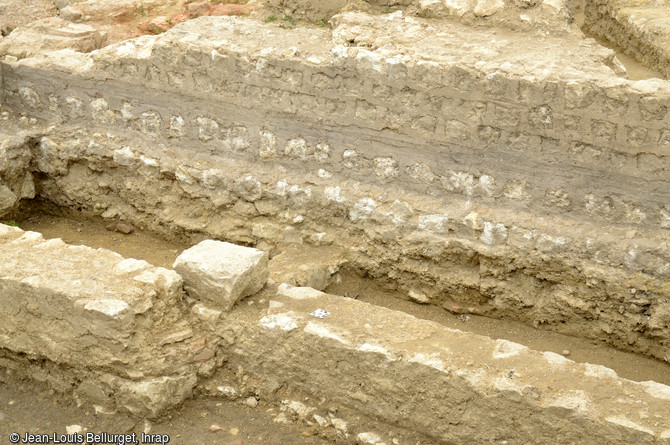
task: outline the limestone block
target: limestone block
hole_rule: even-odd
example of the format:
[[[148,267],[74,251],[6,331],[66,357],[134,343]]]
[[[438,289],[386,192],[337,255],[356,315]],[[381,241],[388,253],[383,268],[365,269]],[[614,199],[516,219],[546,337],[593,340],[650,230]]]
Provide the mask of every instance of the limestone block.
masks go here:
[[[71,23],[58,17],[51,17],[46,19],[40,20],[18,28],[0,43],[0,55],[8,54],[20,58],[31,57],[43,51],[51,51],[69,48],[81,52],[89,52],[102,47],[106,39],[106,35],[88,25]]]
[[[258,292],[264,285],[269,277],[267,253],[256,249],[213,240],[206,240],[183,252],[176,260],[173,266],[176,272],[183,276],[186,291],[194,298],[212,301],[225,310],[230,310],[235,303],[240,299]]]
[[[165,376],[152,378],[137,382],[133,381],[129,381],[122,384],[118,391],[118,398],[125,408],[134,414],[139,416],[156,417],[165,410],[180,403],[191,395],[193,389],[197,381],[196,375],[187,375],[189,376],[169,377]]]

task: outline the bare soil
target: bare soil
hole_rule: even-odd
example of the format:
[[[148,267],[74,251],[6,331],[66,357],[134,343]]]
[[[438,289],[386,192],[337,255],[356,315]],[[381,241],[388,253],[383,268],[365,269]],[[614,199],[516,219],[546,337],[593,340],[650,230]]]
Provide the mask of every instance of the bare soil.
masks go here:
[[[515,321],[489,318],[471,314],[455,315],[440,307],[428,304],[424,305],[408,300],[405,294],[384,288],[373,281],[359,276],[352,272],[344,272],[340,283],[329,286],[325,291],[332,294],[347,295],[369,303],[412,314],[418,318],[435,321],[448,327],[487,336],[496,339],[504,339],[522,344],[537,351],[550,351],[561,355],[567,350],[566,357],[577,362],[585,362],[602,365],[615,370],[620,376],[635,381],[644,381],[651,380],[670,385],[670,365],[656,360],[617,350],[600,342],[572,337],[546,330],[538,329]]]
[[[106,228],[111,224],[115,224],[115,220],[105,220],[101,218],[91,219],[73,212],[68,212],[68,217],[51,214],[45,208],[34,208],[30,214],[19,221],[19,225],[23,229],[42,233],[45,238],[61,238],[64,242],[74,245],[84,245],[95,248],[105,248],[116,252],[127,258],[143,259],[154,265],[171,269],[176,257],[184,250],[191,247],[190,243],[171,242],[150,233],[135,229],[132,225],[128,225],[134,230],[129,234],[124,234],[115,230],[111,231]]]
[[[58,15],[58,10],[52,1],[48,0],[0,0],[0,35],[7,35],[14,29],[19,26],[27,24],[40,19]]]
[[[16,432],[23,437],[25,433],[40,434],[65,434],[67,426],[80,425],[86,432],[116,434],[136,434],[139,439],[142,432],[170,436],[170,444],[230,444],[239,439],[246,445],[276,445],[297,444],[318,445],[328,443],[300,425],[275,423],[273,419],[278,413],[277,409],[266,406],[262,401],[254,408],[250,408],[242,403],[203,397],[192,399],[164,418],[153,422],[137,421],[122,415],[96,415],[92,410],[77,406],[71,398],[54,393],[44,384],[22,381],[0,369],[0,443],[9,444],[9,435]],[[212,432],[211,425],[217,425],[221,428]]]

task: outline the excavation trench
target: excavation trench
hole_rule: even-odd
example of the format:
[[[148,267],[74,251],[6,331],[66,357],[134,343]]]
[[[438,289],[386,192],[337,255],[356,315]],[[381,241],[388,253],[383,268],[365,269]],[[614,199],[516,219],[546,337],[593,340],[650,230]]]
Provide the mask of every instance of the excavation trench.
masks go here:
[[[68,50],[1,62],[0,217],[21,227],[1,226],[0,307],[7,322],[0,326],[0,364],[15,374],[38,380],[93,407],[97,414],[158,418],[195,395],[268,403],[277,409],[276,422],[301,422],[327,440],[349,443],[669,443],[670,349],[670,176],[670,86],[664,80],[636,81],[618,76],[611,51],[573,32],[570,11],[564,3],[476,4],[457,12],[453,3],[421,1],[396,12],[348,10],[332,17],[331,27],[281,26],[253,18],[200,17],[161,34],[113,44],[86,55]],[[203,297],[198,281],[215,287],[225,278],[205,275],[218,267],[242,270],[250,282]],[[229,261],[216,267],[198,262],[226,257]],[[177,256],[193,269],[171,268]]]
[[[615,349],[602,342],[568,336],[547,330],[540,330],[510,319],[496,319],[470,313],[454,314],[441,307],[414,302],[406,294],[395,289],[390,282],[378,282],[371,278],[366,278],[363,271],[355,270],[343,263],[338,272],[329,279],[325,292],[407,313],[421,319],[434,321],[447,327],[497,339],[504,339],[525,345],[532,349],[563,354],[575,361],[603,365],[616,371],[621,377],[639,382],[650,380],[670,385],[670,364]],[[81,245],[112,250],[127,258],[141,259],[160,267],[171,268],[179,253],[192,246],[202,235],[197,235],[190,241],[169,241],[160,236],[135,229],[132,234],[124,234],[113,228],[114,221],[92,216],[87,216],[69,209],[60,209],[42,202],[27,202],[14,221],[22,229],[42,233],[46,239],[60,238],[68,244]],[[275,256],[285,251],[293,255],[289,260],[299,265],[302,258],[312,258],[318,254],[307,247],[283,246],[274,251]]]
[[[586,26],[585,17],[586,13],[585,8],[590,8],[589,13],[591,17],[591,21],[595,21],[597,6],[594,2],[583,0],[575,0],[572,5],[575,10],[575,21],[577,25],[584,33],[587,38],[593,38],[600,44],[615,51],[617,58],[625,68],[627,77],[633,80],[640,80],[657,78],[660,79],[665,79],[666,75],[656,68],[644,63],[644,59],[640,54],[636,55],[634,51],[625,51],[620,44],[624,43],[608,39],[602,35],[595,32],[588,26]]]

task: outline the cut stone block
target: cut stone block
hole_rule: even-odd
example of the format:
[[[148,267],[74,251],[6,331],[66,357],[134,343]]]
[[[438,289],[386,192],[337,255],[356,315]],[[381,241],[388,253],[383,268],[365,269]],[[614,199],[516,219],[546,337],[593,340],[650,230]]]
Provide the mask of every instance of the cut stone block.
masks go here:
[[[52,51],[64,49],[71,49],[81,52],[89,52],[102,47],[107,38],[105,34],[88,25],[71,23],[58,17],[49,17],[17,28],[11,34],[11,39],[9,36],[0,42],[0,55],[10,55],[20,58],[31,57],[43,51]]]
[[[193,298],[208,300],[215,303],[224,310],[230,310],[235,303],[242,298],[254,294],[263,288],[269,276],[268,265],[268,254],[257,249],[240,246],[229,243],[211,240],[205,240],[182,253],[176,260],[173,266],[176,272],[180,274],[184,280],[184,288]]]

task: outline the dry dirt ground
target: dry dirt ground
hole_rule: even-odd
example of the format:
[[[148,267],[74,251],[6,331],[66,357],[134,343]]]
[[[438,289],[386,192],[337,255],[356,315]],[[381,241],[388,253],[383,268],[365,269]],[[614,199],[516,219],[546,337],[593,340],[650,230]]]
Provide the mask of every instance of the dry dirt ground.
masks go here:
[[[1,34],[5,35],[18,26],[40,19],[53,16],[58,14],[58,10],[52,1],[46,0],[0,0],[0,26]]]
[[[330,443],[312,435],[307,429],[293,424],[278,424],[273,421],[278,409],[266,407],[262,402],[253,409],[241,403],[218,399],[200,398],[188,401],[181,407],[162,419],[148,423],[135,421],[121,415],[107,416],[96,416],[92,411],[77,406],[71,399],[55,394],[44,385],[33,382],[23,382],[3,372],[0,381],[0,444],[9,444],[9,434],[18,433],[23,437],[24,433],[43,434],[66,434],[66,426],[79,425],[87,432],[117,434],[136,433],[138,439],[145,430],[150,434],[169,435],[171,444],[225,444],[270,445],[299,444],[316,445]],[[212,425],[218,425],[217,431],[211,431]]]

